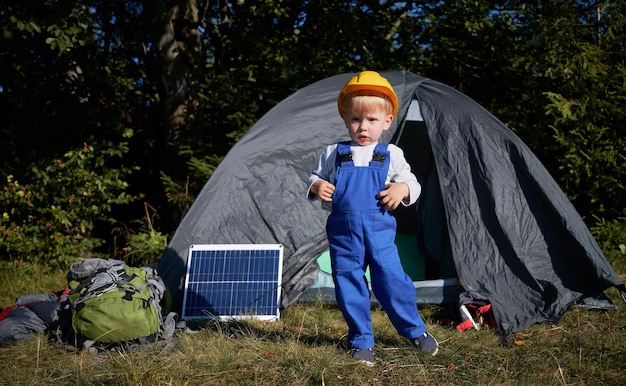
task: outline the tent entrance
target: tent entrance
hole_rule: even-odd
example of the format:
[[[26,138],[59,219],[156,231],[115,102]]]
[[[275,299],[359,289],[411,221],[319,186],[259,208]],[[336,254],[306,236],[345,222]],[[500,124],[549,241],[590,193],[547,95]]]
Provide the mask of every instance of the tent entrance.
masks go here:
[[[408,276],[413,280],[416,296],[416,303],[421,304],[432,304],[455,303],[462,289],[458,282],[456,276],[438,279],[426,279],[426,267],[424,259],[419,255],[415,236],[398,233],[395,240],[403,267]],[[319,271],[312,286],[304,291],[298,300],[304,302],[313,302],[321,299],[325,303],[335,303],[335,291],[332,274],[329,251],[324,251],[317,259]],[[370,287],[372,303],[376,304],[377,300]],[[365,275],[370,283],[369,269],[368,269]]]
[[[405,157],[415,175],[422,186],[422,193],[416,205],[408,207],[400,207],[394,211],[398,224],[398,232],[414,237],[416,256],[424,263],[424,279],[456,278],[457,274],[451,251],[447,217],[443,203],[436,166],[426,124],[423,120],[418,101],[414,98],[410,105],[402,127],[397,132],[392,141],[404,151]]]
[[[395,238],[395,242],[398,249],[402,265],[408,276],[414,281],[420,281],[425,279],[425,266],[424,261],[419,254],[415,237],[412,235],[398,233]],[[327,250],[320,255],[317,259],[318,264],[321,272],[332,275],[329,250]],[[369,266],[364,274],[369,282],[370,278]]]

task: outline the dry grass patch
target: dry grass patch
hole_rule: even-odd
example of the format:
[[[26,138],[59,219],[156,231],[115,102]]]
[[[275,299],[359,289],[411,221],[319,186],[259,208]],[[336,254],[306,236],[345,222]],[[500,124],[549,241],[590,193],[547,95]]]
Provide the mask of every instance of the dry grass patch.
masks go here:
[[[533,326],[515,335],[510,345],[502,345],[497,333],[490,329],[460,333],[452,326],[440,324],[441,307],[434,306],[422,307],[421,312],[431,333],[439,340],[441,347],[438,356],[430,357],[413,348],[408,341],[398,336],[384,312],[375,306],[372,314],[377,343],[375,350],[377,364],[369,369],[347,356],[346,336],[347,330],[341,314],[335,306],[319,303],[293,305],[284,311],[279,321],[207,322],[195,333],[178,333],[172,351],[159,346],[136,352],[113,352],[99,358],[82,352],[68,352],[41,335],[28,340],[0,348],[0,360],[5,370],[3,381],[13,385],[322,385],[609,385],[626,385],[626,373],[623,368],[626,357],[626,306],[612,289],[608,294],[618,304],[618,309],[607,313],[601,313],[572,308],[557,325],[543,324]],[[33,293],[32,287],[24,291],[14,285],[10,291],[2,290],[2,300],[6,303],[12,290]],[[64,280],[63,274],[59,273],[60,278],[40,278],[39,284],[49,279],[53,289]]]

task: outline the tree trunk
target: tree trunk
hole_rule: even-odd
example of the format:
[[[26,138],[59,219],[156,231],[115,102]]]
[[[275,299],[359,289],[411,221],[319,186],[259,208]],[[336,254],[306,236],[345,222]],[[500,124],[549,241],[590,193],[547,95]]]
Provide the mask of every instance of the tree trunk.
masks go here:
[[[156,45],[159,58],[161,74],[161,94],[164,116],[163,125],[170,140],[175,140],[192,126],[197,113],[198,103],[197,97],[199,60],[202,54],[197,7],[197,0],[146,0],[144,4],[145,10],[153,25],[153,33],[152,40]]]

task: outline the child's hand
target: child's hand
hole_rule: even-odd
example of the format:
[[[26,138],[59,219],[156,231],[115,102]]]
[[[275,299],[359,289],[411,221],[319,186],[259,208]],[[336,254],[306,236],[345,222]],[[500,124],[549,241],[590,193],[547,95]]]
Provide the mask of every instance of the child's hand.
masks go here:
[[[327,181],[323,180],[319,180],[312,184],[310,190],[313,193],[323,201],[328,202],[332,202],[332,196],[336,187]]]
[[[389,183],[384,190],[379,193],[377,197],[383,207],[388,210],[392,211],[396,209],[404,199],[408,200],[409,198],[410,192],[407,184],[403,183]]]

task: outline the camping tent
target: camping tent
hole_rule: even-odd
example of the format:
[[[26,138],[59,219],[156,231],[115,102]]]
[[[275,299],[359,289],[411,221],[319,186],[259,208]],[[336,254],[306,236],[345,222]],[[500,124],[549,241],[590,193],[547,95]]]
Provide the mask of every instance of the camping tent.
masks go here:
[[[461,290],[475,291],[489,297],[501,335],[505,337],[538,322],[557,321],[575,303],[587,297],[597,297],[610,287],[624,288],[579,215],[541,163],[513,132],[475,102],[452,88],[406,71],[381,72],[392,84],[399,98],[400,108],[392,126],[382,138],[382,142],[397,143],[403,150],[423,186],[422,196],[416,206],[397,210],[400,254],[421,261],[420,275],[438,291],[436,295],[416,287],[419,301],[448,300]],[[308,176],[326,144],[349,138],[337,111],[336,98],[340,89],[353,74],[342,74],[319,81],[297,91],[265,114],[229,152],[200,193],[174,235],[158,265],[158,271],[170,288],[175,308],[181,308],[186,259],[191,244],[236,244],[275,243],[284,245],[283,308],[315,291],[332,298],[332,285],[321,268],[328,245],[325,234],[326,213],[318,202],[309,202],[305,197]]]

